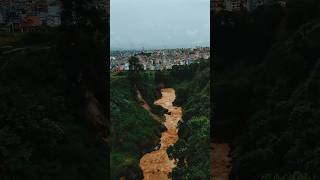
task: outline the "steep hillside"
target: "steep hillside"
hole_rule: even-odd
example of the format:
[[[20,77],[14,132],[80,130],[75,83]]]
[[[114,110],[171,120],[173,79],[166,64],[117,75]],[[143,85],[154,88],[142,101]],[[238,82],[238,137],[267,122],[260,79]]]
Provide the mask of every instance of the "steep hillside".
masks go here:
[[[142,172],[139,166],[139,162],[142,155],[153,150],[159,142],[160,133],[161,127],[159,122],[152,118],[149,114],[136,99],[136,95],[132,88],[131,84],[129,82],[127,73],[121,73],[117,74],[111,74],[110,91],[111,131],[110,135],[111,153],[110,151],[111,159],[111,179],[119,179],[121,176],[129,179],[142,179],[143,177]],[[145,96],[142,94],[146,99],[147,102],[151,102],[153,103],[155,96]],[[145,83],[150,83],[148,87],[153,87],[154,83],[150,77],[150,81],[145,81]],[[153,90],[148,88],[148,90],[152,95]]]
[[[319,71],[320,65],[319,56],[320,24],[317,20],[305,25],[295,34],[285,42],[274,46],[255,74],[252,100],[249,107],[249,115],[241,134],[236,140],[235,156],[234,161],[233,175],[242,179],[254,179],[264,174],[277,174],[292,173],[296,171],[300,171],[309,175],[319,177],[319,164],[320,162],[318,149],[320,148],[320,143],[313,137],[318,137],[320,132],[320,125],[319,120],[320,116],[320,102],[318,98],[320,91]]]
[[[165,86],[175,88],[176,90],[177,97],[174,103],[182,107],[183,111],[182,123],[179,126],[179,139],[175,145],[167,150],[172,158],[178,159],[178,164],[172,174],[173,179],[210,179],[210,97],[209,95],[210,91],[210,68],[209,61],[201,60],[201,64],[194,64],[187,66],[177,66],[167,72],[162,73],[158,73],[158,81],[164,83]]]
[[[295,179],[319,179],[319,142],[313,137],[318,137],[320,132],[319,119],[319,89],[319,69],[320,27],[317,10],[319,2],[315,1],[289,0],[285,10],[275,6],[263,6],[250,14],[221,14],[216,17],[215,31],[221,34],[218,40],[223,40],[227,33],[238,32],[239,38],[217,41],[215,45],[218,50],[216,54],[214,68],[214,89],[214,111],[213,136],[230,143],[232,150],[232,170],[230,178],[235,180],[280,179],[290,180]],[[242,30],[251,27],[260,29],[263,35],[247,33]],[[232,46],[235,44],[244,44],[240,49],[241,53],[235,54],[229,52],[239,52],[239,47]],[[225,26],[220,23],[228,17],[230,17]],[[265,40],[266,36],[270,40]],[[265,22],[274,22],[269,24]]]
[[[0,179],[6,180],[9,179],[26,180],[43,179],[63,180],[61,179],[107,179],[107,173],[105,169],[107,165],[106,159],[107,155],[106,149],[93,124],[86,120],[85,116],[78,116],[78,108],[70,97],[68,89],[70,83],[67,79],[66,72],[61,62],[57,57],[58,53],[54,49],[40,50],[34,49],[32,50],[27,50],[0,57],[1,62],[0,79],[0,133]],[[84,105],[82,108],[87,109]]]

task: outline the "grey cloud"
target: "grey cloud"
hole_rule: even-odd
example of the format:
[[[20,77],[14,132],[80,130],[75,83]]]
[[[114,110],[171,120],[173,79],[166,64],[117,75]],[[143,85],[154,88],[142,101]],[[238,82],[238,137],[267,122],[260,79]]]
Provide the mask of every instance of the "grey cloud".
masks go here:
[[[175,47],[184,46],[209,45],[210,39],[210,4],[209,0],[111,0],[110,28],[113,33],[111,35],[111,48],[120,48],[131,49],[144,47],[147,48]]]

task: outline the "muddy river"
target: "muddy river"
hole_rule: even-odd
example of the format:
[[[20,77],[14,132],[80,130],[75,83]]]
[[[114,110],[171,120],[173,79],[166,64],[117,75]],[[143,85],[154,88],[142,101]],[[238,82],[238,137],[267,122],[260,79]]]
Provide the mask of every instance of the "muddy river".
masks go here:
[[[155,102],[156,105],[159,105],[168,110],[169,114],[165,114],[165,120],[163,124],[167,127],[167,131],[163,132],[161,136],[160,143],[160,147],[159,149],[146,154],[140,159],[140,166],[143,172],[144,176],[144,180],[167,180],[169,179],[168,175],[173,169],[176,165],[174,160],[169,159],[167,152],[168,147],[174,144],[178,139],[178,130],[177,126],[179,121],[181,120],[182,114],[182,108],[174,106],[173,103],[176,97],[175,90],[171,88],[165,88],[161,90],[162,97]]]

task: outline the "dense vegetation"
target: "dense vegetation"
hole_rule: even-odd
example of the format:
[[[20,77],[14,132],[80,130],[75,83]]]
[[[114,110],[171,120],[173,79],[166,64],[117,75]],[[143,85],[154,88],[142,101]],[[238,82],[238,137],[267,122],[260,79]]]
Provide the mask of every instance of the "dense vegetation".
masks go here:
[[[12,49],[23,48],[23,50],[9,53],[1,54],[0,61],[0,179],[32,180],[37,179],[67,180],[78,179],[108,179],[108,158],[105,122],[106,116],[106,104],[105,57],[106,41],[105,37],[106,29],[99,25],[101,20],[98,15],[101,11],[95,6],[87,6],[95,1],[63,1],[63,25],[57,29],[45,30],[39,32],[24,34],[10,34],[2,33],[0,39],[0,45],[7,47],[1,48],[0,53]],[[91,118],[93,109],[100,113],[99,118]]]
[[[179,125],[179,140],[173,146],[168,149],[169,156],[179,160],[177,167],[173,170],[172,177],[174,179],[210,179],[210,130],[210,95],[209,97],[210,89],[210,66],[208,60],[200,60],[201,63],[197,63],[186,66],[174,66],[172,70],[161,72],[157,72],[157,83],[163,83],[165,86],[174,88],[176,91],[176,99],[174,104],[183,108],[183,121]]]
[[[215,53],[214,76],[214,107],[213,138],[217,137],[230,142],[233,148],[233,164],[231,178],[236,180],[279,179],[318,179],[320,175],[319,142],[315,137],[320,136],[320,110],[319,97],[320,87],[319,75],[320,22],[318,18],[319,1],[310,0],[308,1],[292,0],[287,3],[286,10],[277,5],[261,7],[251,14],[222,12],[213,18],[213,31],[217,33],[212,38],[218,40],[213,44],[216,49]],[[235,33],[238,38],[225,38],[229,35]],[[229,51],[238,52],[235,54]],[[256,33],[251,33],[251,29]]]
[[[175,88],[177,97],[174,103],[183,107],[183,122],[179,126],[179,139],[176,145],[175,145],[168,150],[170,157],[180,159],[178,166],[174,171],[172,175],[174,179],[193,179],[198,178],[205,179],[209,179],[210,163],[209,156],[210,148],[209,102],[209,61],[201,60],[201,64],[193,64],[189,66],[174,66],[173,70],[163,71],[143,71],[137,58],[133,57],[129,59],[130,67],[129,71],[111,75],[111,119],[112,123],[111,130],[111,142],[112,146],[111,155],[111,170],[112,174],[111,179],[116,179],[123,177],[137,179],[142,178],[142,173],[139,167],[139,161],[143,154],[152,150],[158,143],[160,136],[160,124],[151,118],[136,100],[136,90],[140,91],[142,95],[151,107],[153,112],[161,116],[166,112],[163,108],[153,105],[153,102],[160,97],[159,92],[160,88],[167,87]]]
[[[5,58],[9,61],[6,65],[1,64],[0,81],[0,112],[1,116],[0,129],[0,159],[1,163],[0,174],[1,179],[69,179],[107,179],[107,172],[105,171],[107,154],[101,141],[96,136],[94,127],[89,123],[78,116],[76,110],[67,92],[66,86],[69,82],[66,79],[66,74],[61,64],[57,59],[55,50],[38,50],[18,53]]]
[[[142,172],[139,166],[139,162],[143,154],[152,151],[155,146],[159,143],[160,133],[160,123],[153,119],[137,100],[135,96],[136,96],[128,79],[128,72],[122,72],[124,73],[111,74],[110,91],[110,104],[111,112],[110,116],[111,120],[111,137],[110,135],[111,145],[111,179],[119,179],[121,176],[129,179],[142,179],[143,177]],[[154,92],[151,87],[154,87],[154,82],[152,74],[151,72],[147,79],[143,79],[145,84],[149,83],[149,92]],[[151,98],[155,101],[155,95]],[[143,73],[149,74],[147,71]]]

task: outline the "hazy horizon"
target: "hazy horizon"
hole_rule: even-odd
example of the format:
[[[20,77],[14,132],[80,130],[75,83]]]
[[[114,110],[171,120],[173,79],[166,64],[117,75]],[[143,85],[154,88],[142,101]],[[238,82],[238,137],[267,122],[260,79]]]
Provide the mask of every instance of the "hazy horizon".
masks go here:
[[[148,49],[181,48],[189,48],[197,46],[210,46],[210,0],[134,0],[111,0],[110,27],[110,45],[111,49],[119,49],[138,50],[143,48]]]

